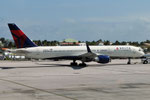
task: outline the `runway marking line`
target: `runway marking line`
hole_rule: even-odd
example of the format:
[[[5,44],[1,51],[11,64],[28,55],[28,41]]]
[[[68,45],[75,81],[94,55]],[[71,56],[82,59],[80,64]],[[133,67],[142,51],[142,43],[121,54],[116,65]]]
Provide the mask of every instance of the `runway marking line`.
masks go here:
[[[74,98],[73,98],[63,95],[55,93],[45,90],[34,87],[27,85],[17,82],[9,80],[4,79],[0,79],[2,81],[13,83],[21,86],[27,87],[32,89],[37,90],[48,93],[58,96],[62,97],[73,100],[78,100]]]

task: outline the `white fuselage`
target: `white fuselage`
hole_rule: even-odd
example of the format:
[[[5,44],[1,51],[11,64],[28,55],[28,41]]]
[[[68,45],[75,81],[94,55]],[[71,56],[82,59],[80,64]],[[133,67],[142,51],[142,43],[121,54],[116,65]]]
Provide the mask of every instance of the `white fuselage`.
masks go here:
[[[35,47],[27,48],[17,49],[16,52],[17,53],[21,55],[24,55],[29,58],[35,58],[39,59],[50,58],[60,57],[67,56],[77,56],[81,55],[85,53],[87,53],[87,49],[86,46],[38,46],[40,47]],[[125,45],[127,46],[90,46],[90,48],[92,51],[94,53],[98,55],[107,55],[111,57],[127,58],[128,57],[140,57],[144,55],[144,54],[143,50],[139,47],[129,46]],[[19,52],[22,51],[24,52]]]

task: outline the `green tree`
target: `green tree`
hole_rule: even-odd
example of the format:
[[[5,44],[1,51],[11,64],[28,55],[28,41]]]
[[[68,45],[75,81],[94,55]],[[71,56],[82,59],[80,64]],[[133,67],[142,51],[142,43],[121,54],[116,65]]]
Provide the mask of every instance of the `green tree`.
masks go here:
[[[117,40],[116,39],[115,43],[111,44],[114,45],[121,45],[121,43]]]
[[[110,45],[110,41],[106,40],[108,41],[104,41],[104,45]]]
[[[124,41],[120,43],[122,44],[120,45],[126,45],[128,43]]]
[[[5,38],[1,37],[3,38],[0,38],[0,40],[3,44],[5,42]]]

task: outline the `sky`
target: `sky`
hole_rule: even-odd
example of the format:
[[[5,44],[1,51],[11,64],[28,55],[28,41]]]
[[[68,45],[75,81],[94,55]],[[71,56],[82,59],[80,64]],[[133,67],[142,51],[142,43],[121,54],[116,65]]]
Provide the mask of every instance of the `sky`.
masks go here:
[[[7,23],[16,23],[30,39],[35,40],[57,40],[61,41],[67,38],[71,38],[82,41],[90,41],[102,39],[103,40],[109,40],[113,42],[117,40],[122,41],[141,41],[150,40],[150,0],[0,0],[0,36],[5,38],[12,39],[10,32],[8,28]]]

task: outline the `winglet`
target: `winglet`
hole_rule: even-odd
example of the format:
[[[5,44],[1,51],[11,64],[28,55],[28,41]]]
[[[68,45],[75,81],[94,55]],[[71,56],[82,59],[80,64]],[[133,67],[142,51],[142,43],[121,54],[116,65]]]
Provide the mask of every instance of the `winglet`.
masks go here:
[[[87,51],[88,53],[92,53],[92,52],[88,44],[89,43],[86,43]]]

